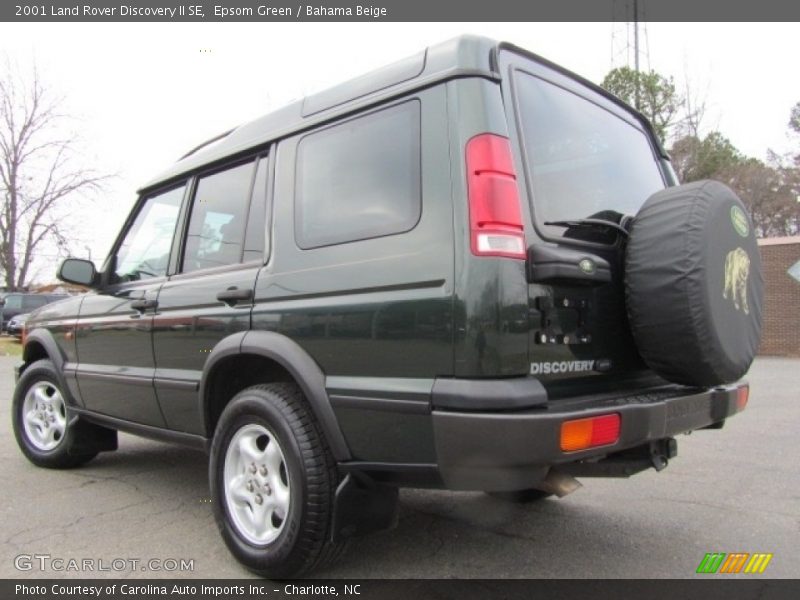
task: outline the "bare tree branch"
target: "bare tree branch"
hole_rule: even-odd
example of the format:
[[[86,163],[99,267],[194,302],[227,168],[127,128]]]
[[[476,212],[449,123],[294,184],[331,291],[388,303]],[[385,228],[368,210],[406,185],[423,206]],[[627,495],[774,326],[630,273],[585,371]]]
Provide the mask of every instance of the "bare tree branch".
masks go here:
[[[78,149],[80,140],[69,128],[69,117],[60,110],[64,99],[52,95],[42,82],[35,66],[28,78],[21,76],[6,58],[4,71],[0,73],[0,205],[0,268],[3,272],[7,290],[26,288],[38,252],[42,247],[54,245],[59,250],[68,248],[71,235],[64,227],[61,217],[65,201],[97,192],[107,177],[81,165]]]

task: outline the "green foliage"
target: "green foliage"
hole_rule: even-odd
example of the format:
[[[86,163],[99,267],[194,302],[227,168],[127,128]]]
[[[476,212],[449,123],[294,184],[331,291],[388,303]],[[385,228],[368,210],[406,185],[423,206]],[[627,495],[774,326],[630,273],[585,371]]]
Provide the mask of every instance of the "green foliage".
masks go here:
[[[687,102],[677,94],[672,78],[661,75],[654,71],[638,72],[629,67],[613,68],[602,81],[602,87],[636,108],[648,118],[661,141],[665,142],[672,126],[694,120],[694,127],[678,128],[669,152],[680,183],[709,179],[721,181],[733,189],[747,205],[758,235],[764,237],[800,234],[800,152],[793,157],[780,157],[771,153],[766,162],[743,155],[728,138],[716,130],[704,136],[698,134],[698,114],[692,114]],[[790,110],[789,130],[800,135],[800,101]]]
[[[748,208],[758,236],[763,237],[795,235],[800,231],[800,205],[797,201],[797,181],[798,169],[782,166],[778,158],[773,156],[769,163],[743,155],[722,133],[714,131],[701,139],[694,136],[686,136],[675,141],[670,151],[672,162],[680,181],[684,183],[706,179],[712,179],[723,182],[734,190]]]
[[[601,85],[605,89],[636,108],[648,118],[661,141],[665,141],[669,129],[676,121],[677,115],[683,104],[682,98],[678,95],[672,78],[665,77],[652,70],[648,72],[638,72],[628,66],[613,69],[606,75]]]
[[[790,116],[788,125],[791,131],[796,134],[800,134],[800,101],[791,109]],[[800,170],[800,151],[794,157],[795,168]]]
[[[703,179],[714,179],[725,180],[742,163],[744,157],[729,140],[720,133],[715,131],[700,139],[694,136],[686,136],[675,141],[670,151],[674,168],[681,181],[686,183]]]
[[[790,129],[797,133],[800,133],[800,101],[791,109],[789,124]]]

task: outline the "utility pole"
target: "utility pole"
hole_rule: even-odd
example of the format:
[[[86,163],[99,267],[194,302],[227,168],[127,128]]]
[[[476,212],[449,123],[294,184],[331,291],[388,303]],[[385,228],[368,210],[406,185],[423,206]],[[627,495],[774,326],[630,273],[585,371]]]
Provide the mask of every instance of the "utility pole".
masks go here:
[[[640,65],[639,58],[640,54],[639,49],[639,0],[633,0],[634,34],[634,43],[635,81],[635,108],[640,111]]]
[[[642,96],[640,74],[642,69],[649,70],[649,39],[647,27],[647,5],[646,0],[613,0],[612,14],[615,25],[612,33],[611,54],[611,68],[617,68],[624,66],[634,71],[635,77],[632,102],[637,110],[641,110]]]

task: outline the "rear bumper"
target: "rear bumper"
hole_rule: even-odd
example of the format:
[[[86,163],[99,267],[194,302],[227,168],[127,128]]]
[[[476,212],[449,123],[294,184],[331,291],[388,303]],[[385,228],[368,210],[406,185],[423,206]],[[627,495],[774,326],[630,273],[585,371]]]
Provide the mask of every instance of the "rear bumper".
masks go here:
[[[709,390],[683,392],[667,389],[642,395],[613,398],[582,398],[552,402],[546,408],[507,412],[462,412],[433,410],[434,437],[439,469],[445,487],[452,489],[498,491],[530,488],[540,482],[550,468],[561,464],[596,458],[719,423],[741,410],[737,403],[738,390],[748,384],[740,383]],[[562,452],[560,445],[561,426],[564,421],[615,413],[620,415],[620,436],[614,444],[573,452]]]

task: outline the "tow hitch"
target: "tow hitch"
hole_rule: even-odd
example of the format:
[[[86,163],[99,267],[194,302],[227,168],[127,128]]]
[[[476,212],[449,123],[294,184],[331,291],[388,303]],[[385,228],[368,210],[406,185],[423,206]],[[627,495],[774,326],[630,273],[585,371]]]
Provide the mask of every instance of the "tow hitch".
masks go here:
[[[559,466],[557,470],[575,477],[617,477],[626,478],[650,468],[660,471],[667,467],[669,459],[677,457],[677,441],[673,438],[667,438],[620,452],[612,454],[598,460],[582,461]]]

